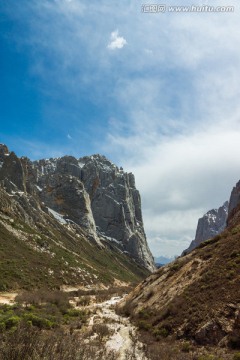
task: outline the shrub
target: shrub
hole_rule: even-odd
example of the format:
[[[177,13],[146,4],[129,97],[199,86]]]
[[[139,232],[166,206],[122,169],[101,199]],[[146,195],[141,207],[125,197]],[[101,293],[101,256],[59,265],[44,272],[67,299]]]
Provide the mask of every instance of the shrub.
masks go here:
[[[27,314],[23,316],[25,320],[29,325],[32,325],[37,327],[40,329],[50,329],[56,326],[56,323],[53,322],[48,319],[37,316],[33,314]]]
[[[8,317],[5,321],[5,326],[7,331],[8,330],[12,328],[17,326],[19,323],[21,319],[17,316],[13,316],[9,318]]]
[[[153,335],[157,338],[155,339],[160,339],[160,337],[167,338],[165,337],[169,336],[169,330],[164,327],[159,327],[161,328],[157,328],[153,330]]]
[[[82,296],[77,302],[77,306],[86,306],[90,304],[90,298],[91,300],[90,296]]]
[[[234,235],[238,233],[239,233],[240,229],[240,227],[238,226],[235,227],[231,230],[231,234]]]
[[[173,272],[178,271],[183,265],[181,262],[177,261],[178,262],[174,262],[172,266],[170,267],[170,271]]]
[[[149,331],[148,330],[150,329],[151,325],[147,322],[144,320],[139,320],[137,323],[138,328],[141,330]]]
[[[68,295],[65,293],[61,291],[55,290],[57,291],[51,291],[43,289],[39,289],[41,290],[31,291],[26,291],[20,294],[16,297],[16,301],[20,303],[20,304],[31,305],[35,305],[35,306],[44,304],[48,303],[56,305],[59,309],[69,307],[69,302]]]
[[[111,332],[106,324],[94,324],[92,328],[92,331],[98,335],[100,339],[102,339],[107,336],[108,336],[112,333]]]
[[[191,351],[192,348],[190,343],[188,342],[184,342],[182,345],[181,349],[182,351],[187,353]]]
[[[67,311],[67,315],[71,317],[79,317],[84,318],[86,314],[84,311],[76,309],[70,309]]]
[[[204,241],[197,247],[199,248],[203,248],[211,244],[213,244],[217,242],[221,239],[221,235],[216,235],[216,236],[210,239]]]
[[[150,318],[151,314],[149,313],[148,309],[141,309],[138,314],[139,318],[141,319],[145,319],[145,320]]]
[[[6,330],[6,326],[4,322],[0,322],[0,332],[2,332]]]
[[[71,335],[59,330],[52,332],[50,337],[48,332],[42,331],[36,328],[24,326],[20,326],[12,333],[8,333],[7,337],[3,338],[3,335],[0,339],[1,343],[0,352],[0,360],[37,360],[41,359],[48,360],[87,360],[91,359],[100,360],[105,359],[112,360],[116,359],[114,355],[111,351],[107,355],[105,349],[99,342],[96,347],[91,344],[86,344],[79,338],[79,334],[73,334]]]

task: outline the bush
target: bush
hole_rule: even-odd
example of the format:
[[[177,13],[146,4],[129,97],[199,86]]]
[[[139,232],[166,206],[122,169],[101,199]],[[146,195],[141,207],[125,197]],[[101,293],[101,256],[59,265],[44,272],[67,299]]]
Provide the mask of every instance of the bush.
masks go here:
[[[151,325],[147,322],[144,320],[139,320],[137,323],[138,328],[141,330],[149,331],[148,330],[150,329]]]
[[[91,300],[90,296],[83,296],[78,300],[77,305],[78,306],[88,306],[90,303],[90,298]]]
[[[151,315],[148,309],[141,309],[138,313],[139,318],[141,319],[145,319],[145,320],[150,318]]]
[[[105,337],[109,336],[111,333],[111,332],[108,327],[107,325],[103,324],[94,324],[92,328],[92,331],[98,335],[101,340]]]
[[[95,347],[90,344],[86,344],[79,338],[79,334],[75,334],[71,335],[59,330],[49,333],[32,327],[20,326],[12,333],[8,333],[8,336],[1,336],[0,340],[1,344],[0,351],[0,360],[38,360],[42,359],[47,360],[88,360],[92,359],[99,360],[106,359],[111,360],[115,359],[114,354],[110,352],[107,355],[105,349],[100,343]]]
[[[26,314],[24,317],[25,321],[30,325],[32,325],[37,327],[40,329],[50,329],[56,326],[56,323],[53,322],[48,319],[37,316],[33,314]]]
[[[240,360],[240,353],[236,353],[235,355],[234,353],[233,360]]]
[[[169,330],[164,327],[161,327],[153,330],[153,335],[157,338],[155,339],[160,339],[160,337],[167,338],[165,337],[169,336]]]
[[[56,305],[60,309],[69,307],[69,303],[68,294],[65,293],[61,291],[51,291],[43,289],[39,289],[41,290],[31,291],[26,291],[18,295],[15,300],[19,303],[22,304],[29,305],[33,305],[37,306],[42,305],[48,303]]]
[[[216,236],[210,239],[208,239],[202,242],[198,247],[199,248],[203,248],[211,244],[213,244],[217,242],[221,239],[221,235],[216,235]]]
[[[231,234],[234,235],[238,234],[240,230],[240,227],[238,226],[234,227],[231,231]]]
[[[5,322],[5,326],[6,330],[8,330],[12,328],[17,326],[19,323],[21,319],[17,316],[13,316],[11,317],[6,319]]]
[[[191,351],[192,348],[190,343],[188,342],[184,342],[182,345],[181,349],[182,351],[187,353]]]

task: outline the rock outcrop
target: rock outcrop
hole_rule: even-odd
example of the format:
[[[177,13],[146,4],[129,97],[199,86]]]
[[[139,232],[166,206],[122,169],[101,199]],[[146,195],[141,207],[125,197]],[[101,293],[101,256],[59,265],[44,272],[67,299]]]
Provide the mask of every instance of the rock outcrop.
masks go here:
[[[139,193],[135,186],[135,181],[133,173],[126,173],[113,164],[103,156],[97,155],[89,157],[85,157],[78,160],[81,165],[81,179],[85,188],[89,195],[91,200],[91,207],[93,216],[97,229],[99,235],[116,242],[117,241],[121,247],[148,268],[153,269],[153,259],[147,245],[143,224],[141,208],[141,202]]]
[[[202,242],[215,236],[222,232],[225,228],[228,215],[228,201],[226,201],[222,206],[217,209],[213,209],[207,212],[203,217],[198,220],[198,223],[195,238],[191,243],[189,247],[183,253],[183,254],[187,254],[201,244]]]
[[[9,155],[9,151],[7,146],[3,144],[0,144],[0,162],[3,162],[5,160],[5,156]]]
[[[63,224],[74,224],[81,227],[85,232],[90,240],[95,242],[101,247],[113,243],[119,250],[128,254],[140,265],[151,271],[155,268],[153,257],[148,247],[143,225],[140,195],[135,186],[134,175],[123,171],[104,157],[100,155],[95,155],[78,159],[70,156],[54,159],[44,159],[32,162],[26,157],[18,158],[12,151],[10,155],[6,145],[0,145],[0,160],[2,165],[0,171],[0,182],[7,192],[11,194],[18,192],[31,195],[37,204],[35,207],[42,208]]]
[[[237,207],[240,203],[240,180],[232,190],[229,202],[229,215],[230,215],[233,209]]]

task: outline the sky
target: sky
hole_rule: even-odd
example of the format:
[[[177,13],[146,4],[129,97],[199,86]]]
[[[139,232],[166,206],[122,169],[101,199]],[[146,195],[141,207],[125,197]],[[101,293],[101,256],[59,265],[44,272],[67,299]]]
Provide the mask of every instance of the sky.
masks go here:
[[[107,0],[35,0],[0,0],[0,142],[5,144],[19,156],[26,155],[32,159],[55,157],[67,154],[79,157],[96,153],[103,154],[125,170],[134,173],[137,187],[141,192],[144,224],[150,248],[155,256],[177,256],[186,248],[194,237],[198,218],[210,209],[219,207],[230,195],[231,189],[240,178],[240,24],[240,6],[237,0],[195,0],[172,0],[165,3],[165,12],[150,13],[151,4],[133,0],[119,2]],[[192,6],[198,7],[198,11],[172,11],[169,6]],[[206,10],[206,6],[221,7],[221,11],[215,12]],[[232,6],[233,11],[224,11],[223,6]]]

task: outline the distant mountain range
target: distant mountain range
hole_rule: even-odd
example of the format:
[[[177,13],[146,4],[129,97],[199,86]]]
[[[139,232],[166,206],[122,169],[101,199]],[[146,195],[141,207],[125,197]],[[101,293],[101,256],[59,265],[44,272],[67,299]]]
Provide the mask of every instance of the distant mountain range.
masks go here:
[[[154,259],[156,264],[159,265],[164,265],[168,263],[169,263],[175,259],[172,256],[171,258],[163,256],[159,256],[161,257],[155,257]]]

